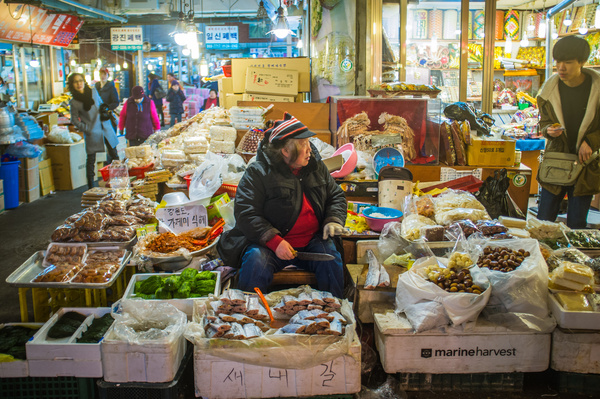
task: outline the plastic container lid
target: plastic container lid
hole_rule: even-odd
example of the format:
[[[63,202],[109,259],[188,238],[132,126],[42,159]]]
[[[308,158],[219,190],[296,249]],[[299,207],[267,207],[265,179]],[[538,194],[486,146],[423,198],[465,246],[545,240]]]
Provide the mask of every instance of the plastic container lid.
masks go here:
[[[386,147],[381,149],[377,151],[373,158],[373,166],[376,173],[379,174],[379,171],[385,166],[405,167],[405,162],[404,158],[402,154],[398,149],[390,147]]]

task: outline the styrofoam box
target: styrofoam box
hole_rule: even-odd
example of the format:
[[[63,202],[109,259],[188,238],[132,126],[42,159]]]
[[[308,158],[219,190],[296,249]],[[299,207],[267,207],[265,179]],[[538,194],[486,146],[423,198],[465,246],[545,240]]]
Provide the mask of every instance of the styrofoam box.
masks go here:
[[[174,275],[178,275],[181,273],[135,273],[132,277],[123,297],[127,299],[135,298],[135,283],[146,279],[152,276],[157,275],[163,277],[168,277]],[[193,300],[198,298],[189,298],[185,299],[177,299],[161,300],[155,299],[149,301],[162,301],[171,304],[183,312],[184,312],[190,320],[193,312]],[[216,296],[220,296],[221,276],[221,271],[212,271],[212,273],[217,275],[214,294]]]
[[[350,353],[320,365],[303,370],[271,368],[235,362],[219,358],[194,349],[194,375],[196,396],[208,397],[212,399],[229,398],[260,398],[283,397],[296,397],[322,395],[347,394],[359,392],[361,388],[361,343],[356,337],[350,348]]]
[[[387,313],[374,313],[376,343],[384,370],[388,373],[398,372],[444,374],[531,372],[543,372],[548,368],[550,357],[551,333],[513,332],[504,327],[492,324],[481,318],[477,320],[477,324],[469,323],[463,328],[448,327],[445,332],[435,329],[415,334],[409,322],[403,314],[397,316],[392,310]]]
[[[62,308],[51,317],[26,345],[26,351],[29,364],[29,375],[33,377],[69,377],[98,378],[103,376],[102,366],[101,343],[76,343],[77,338],[81,337],[95,318],[100,317],[110,312],[110,308]],[[52,339],[47,337],[49,329],[57,322],[60,317],[71,310],[88,316],[77,331],[71,337],[59,339]]]
[[[115,339],[112,325],[102,342],[102,361],[104,380],[110,382],[143,382],[156,383],[173,381],[185,353],[186,341],[182,334],[169,342],[159,341],[155,342],[145,341],[140,344],[132,344]]]
[[[550,309],[559,326],[563,328],[572,329],[600,330],[600,312],[569,311],[565,310],[554,295],[550,292],[549,305]]]
[[[600,332],[594,331],[581,332],[577,331],[567,331],[557,328],[552,335],[552,344],[551,363],[550,367],[554,370],[568,372],[590,374],[600,374]]]
[[[12,378],[29,377],[29,371],[28,360],[16,360],[12,362],[0,362],[0,378]],[[38,329],[42,327],[44,323],[7,323],[3,324],[0,324],[0,330],[6,326],[20,326],[34,329]]]

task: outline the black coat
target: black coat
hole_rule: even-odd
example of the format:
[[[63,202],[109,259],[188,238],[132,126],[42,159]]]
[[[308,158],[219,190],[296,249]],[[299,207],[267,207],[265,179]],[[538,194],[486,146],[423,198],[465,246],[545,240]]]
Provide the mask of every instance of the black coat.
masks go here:
[[[114,82],[110,81],[106,81],[108,82],[101,88],[101,83],[99,82],[96,83],[96,88],[104,104],[108,106],[109,110],[113,110],[117,108],[119,104],[119,98]]]
[[[181,87],[178,91],[173,90],[173,88],[170,88],[166,96],[166,100],[170,103],[169,110],[170,114],[184,114],[184,107],[183,102],[187,99]]]
[[[347,204],[344,192],[331,176],[312,143],[312,156],[307,166],[303,168],[298,176],[294,175],[287,164],[282,161],[275,162],[262,151],[262,144],[258,149],[257,160],[249,165],[237,188],[234,211],[236,222],[235,228],[223,233],[217,245],[218,252],[227,266],[240,267],[242,256],[247,246],[251,244],[266,246],[266,243],[279,234],[284,238],[295,224],[301,210],[303,199],[303,193],[305,193],[321,226],[317,234],[322,234],[322,227],[329,222],[335,222],[344,226],[347,212]]]

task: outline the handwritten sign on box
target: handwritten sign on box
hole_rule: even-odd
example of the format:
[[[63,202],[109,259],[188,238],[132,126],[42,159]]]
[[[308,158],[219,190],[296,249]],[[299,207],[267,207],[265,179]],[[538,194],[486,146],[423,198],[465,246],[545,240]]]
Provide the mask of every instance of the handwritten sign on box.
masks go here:
[[[208,223],[208,218],[206,208],[201,205],[190,205],[186,206],[179,206],[160,208],[156,210],[156,217],[159,221],[159,226],[160,230],[172,231],[173,233],[178,234],[183,233],[195,228],[207,227]]]
[[[258,68],[248,67],[246,75],[246,92],[251,93],[290,96],[296,96],[298,93],[298,72],[293,70]]]

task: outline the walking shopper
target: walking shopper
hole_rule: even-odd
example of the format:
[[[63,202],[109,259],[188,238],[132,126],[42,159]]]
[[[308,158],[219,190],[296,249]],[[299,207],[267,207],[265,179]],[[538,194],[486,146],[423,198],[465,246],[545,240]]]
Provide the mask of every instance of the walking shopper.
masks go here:
[[[170,121],[170,127],[174,126],[176,122],[182,122],[182,114],[184,113],[184,109],[183,102],[187,99],[181,88],[178,81],[174,80],[171,83],[171,87],[168,92],[166,99],[169,103]]]
[[[96,89],[92,89],[85,81],[84,75],[79,73],[73,73],[68,77],[67,86],[73,97],[70,103],[71,122],[84,134],[85,145],[87,157],[86,166],[86,172],[88,188],[94,187],[95,173],[96,153],[107,151],[108,159],[118,159],[116,148],[118,141],[116,134],[109,119],[101,118],[100,109],[102,102],[101,98]]]
[[[585,39],[575,36],[568,36],[558,40],[553,49],[553,56],[557,65],[557,73],[549,78],[542,88],[537,100],[540,113],[540,129],[547,141],[545,150],[546,154],[554,152],[577,154],[580,162],[586,162],[600,147],[600,73],[588,68],[583,68],[590,54],[590,46]],[[542,187],[539,205],[538,218],[542,220],[555,221],[565,194],[568,196],[567,225],[571,228],[578,229],[587,227],[587,217],[593,195],[600,192],[600,168],[597,158],[585,167],[573,185],[565,186],[540,183]]]
[[[132,90],[132,96],[126,102],[121,112],[118,127],[121,132],[125,129],[125,134],[130,146],[137,146],[141,144],[155,131],[160,130],[160,122],[154,102],[145,94],[142,86],[135,86]]]
[[[157,113],[160,117],[161,122],[161,126],[165,126],[163,107],[163,99],[166,95],[165,91],[160,84],[159,80],[159,76],[154,74],[150,74],[149,77],[150,81],[148,95],[152,100],[154,102]]]

